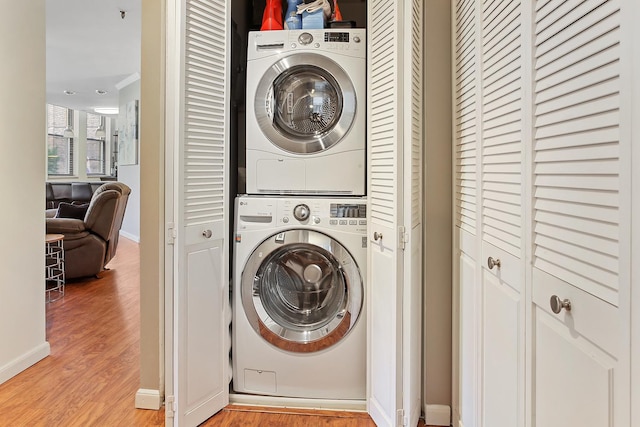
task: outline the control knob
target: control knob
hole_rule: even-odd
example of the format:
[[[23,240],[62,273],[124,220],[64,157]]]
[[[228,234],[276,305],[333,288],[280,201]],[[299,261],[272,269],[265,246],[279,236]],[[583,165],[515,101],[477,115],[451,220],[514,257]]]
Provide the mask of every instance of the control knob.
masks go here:
[[[305,204],[299,204],[294,208],[293,213],[294,217],[299,221],[305,221],[308,219],[310,215],[310,211],[309,207]]]
[[[313,42],[313,37],[310,33],[306,32],[305,32],[301,34],[300,35],[298,39],[299,43],[303,45],[308,45]]]

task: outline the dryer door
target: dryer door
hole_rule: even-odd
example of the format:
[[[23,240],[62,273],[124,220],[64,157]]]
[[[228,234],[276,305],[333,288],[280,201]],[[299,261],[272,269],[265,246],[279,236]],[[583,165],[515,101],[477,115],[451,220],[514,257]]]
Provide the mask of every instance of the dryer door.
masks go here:
[[[257,122],[265,136],[275,145],[288,152],[298,154],[308,154],[322,152],[337,144],[351,128],[356,112],[356,99],[354,87],[346,72],[337,63],[325,56],[309,53],[301,53],[286,57],[277,62],[265,73],[257,87],[254,105]]]
[[[297,229],[276,234],[263,241],[251,254],[242,274],[241,298],[246,315],[254,330],[267,341],[278,348],[293,352],[313,352],[325,349],[341,341],[355,325],[360,314],[363,302],[363,282],[359,268],[350,253],[338,242],[327,235],[310,230]]]

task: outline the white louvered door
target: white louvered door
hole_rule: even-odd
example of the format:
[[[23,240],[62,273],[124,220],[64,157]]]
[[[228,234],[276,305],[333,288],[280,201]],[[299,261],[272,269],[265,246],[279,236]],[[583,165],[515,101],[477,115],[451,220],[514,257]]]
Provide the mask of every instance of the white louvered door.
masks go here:
[[[453,79],[454,97],[453,101],[454,169],[455,212],[454,227],[454,268],[459,286],[454,294],[454,313],[458,313],[457,339],[454,343],[458,364],[454,368],[454,373],[457,369],[459,381],[454,385],[453,408],[453,418],[466,426],[474,426],[478,407],[478,354],[479,295],[477,283],[478,211],[477,191],[478,181],[478,122],[479,78],[478,29],[479,23],[476,0],[457,0],[453,6]]]
[[[541,427],[594,426],[622,427],[630,425],[631,327],[631,198],[632,108],[639,103],[629,89],[638,72],[632,72],[632,49],[636,23],[629,17],[637,6],[633,0],[587,0],[579,1],[528,0],[459,0],[454,7],[454,126],[456,203],[457,276],[458,302],[460,310],[456,423],[468,427],[522,426]],[[474,47],[465,39],[475,31],[480,34]],[[489,269],[488,258],[500,259],[500,266]],[[475,103],[468,101],[470,88],[476,88]],[[470,63],[481,69],[474,81]],[[474,330],[472,320],[480,318],[480,325]],[[476,365],[471,360],[475,354],[479,356]]]
[[[408,1],[375,0],[369,2],[368,43],[368,119],[369,218],[368,297],[368,344],[367,409],[378,426],[416,425],[420,412],[420,373],[421,271],[420,267],[422,223],[421,202],[422,91],[422,2],[418,0]]]
[[[175,139],[174,161],[175,233],[173,309],[174,313],[173,336],[174,350],[173,359],[175,412],[174,426],[197,426],[228,403],[230,341],[229,336],[228,242],[229,110],[229,38],[230,6],[226,0],[178,0],[172,3],[175,29],[175,44],[170,44],[169,49],[179,66],[168,71],[168,81],[175,85],[167,92],[173,109],[168,112],[176,124],[171,136]]]
[[[525,374],[524,355],[524,257],[522,241],[524,212],[523,161],[523,55],[522,36],[523,20],[521,0],[497,1],[483,0],[481,6],[481,78],[480,163],[481,249],[480,261],[482,266],[481,307],[480,384],[482,395],[481,425],[488,427],[515,427],[524,425],[524,378]]]
[[[459,0],[454,6],[453,38],[455,53],[453,62],[454,84],[454,134],[455,236],[458,291],[456,302],[460,316],[458,331],[458,385],[460,389],[454,402],[454,417],[465,426],[509,427],[525,425],[525,266],[524,223],[526,206],[524,181],[525,99],[524,85],[523,6],[522,1]]]
[[[627,317],[629,278],[624,269],[628,240],[623,230],[629,230],[624,208],[628,178],[622,165],[625,152],[630,152],[630,139],[625,138],[622,82],[624,77],[621,41],[622,1],[589,0],[562,4],[540,1],[535,4],[535,51],[534,108],[533,231],[534,375],[533,410],[536,414],[535,427],[583,426],[629,426],[628,379],[629,338],[624,333]],[[550,300],[555,296],[570,301],[572,308],[553,313]]]

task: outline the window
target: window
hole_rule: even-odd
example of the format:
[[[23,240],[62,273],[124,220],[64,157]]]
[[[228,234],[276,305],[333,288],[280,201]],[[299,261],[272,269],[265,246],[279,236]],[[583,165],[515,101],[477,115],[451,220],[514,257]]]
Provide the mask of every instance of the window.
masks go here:
[[[47,105],[47,169],[49,175],[73,175],[73,138],[65,138],[63,135],[64,131],[67,126],[73,126],[73,116],[70,109],[53,105]]]
[[[96,137],[96,132],[100,126],[104,129],[104,121],[101,116],[89,113],[87,113],[87,136],[86,159],[86,171],[88,175],[105,175],[105,141],[103,137]]]

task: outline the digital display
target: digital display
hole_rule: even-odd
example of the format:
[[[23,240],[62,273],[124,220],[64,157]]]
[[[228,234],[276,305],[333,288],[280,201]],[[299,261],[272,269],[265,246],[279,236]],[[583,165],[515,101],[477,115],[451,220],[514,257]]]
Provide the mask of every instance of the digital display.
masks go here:
[[[324,41],[327,42],[343,42],[348,43],[349,41],[349,33],[347,32],[326,32],[324,35]]]
[[[366,204],[331,204],[330,209],[330,218],[366,218]]]

